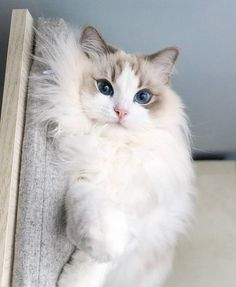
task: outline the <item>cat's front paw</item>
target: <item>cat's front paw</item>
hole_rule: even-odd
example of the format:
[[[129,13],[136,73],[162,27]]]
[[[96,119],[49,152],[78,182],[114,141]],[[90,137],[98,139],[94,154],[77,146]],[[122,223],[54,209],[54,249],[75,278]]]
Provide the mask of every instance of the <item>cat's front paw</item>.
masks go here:
[[[111,267],[111,263],[102,263],[94,260],[84,252],[80,250],[76,250],[71,259],[70,262],[65,265],[60,275],[57,283],[57,287],[99,287],[103,286],[104,281],[106,277],[106,275],[109,271]]]
[[[71,243],[77,247],[78,249],[82,250],[92,257],[98,261],[103,262],[110,261],[111,257],[108,252],[104,236],[102,231],[100,227],[101,226],[92,228],[91,226],[94,224],[86,222],[88,224],[82,223],[81,219],[80,224],[73,226],[69,224],[67,224],[67,226],[66,230],[67,236]]]
[[[107,261],[108,260],[112,260],[120,256],[124,251],[126,247],[128,240],[128,234],[127,223],[125,215],[120,211],[113,208],[105,210],[104,211],[100,219],[100,224],[91,227],[88,234],[89,235],[86,242],[86,246],[88,251],[94,258]]]
[[[100,262],[107,262],[112,260],[112,254],[110,254],[105,242],[101,239],[97,239],[92,237],[86,237],[81,240],[80,245],[81,249],[83,250],[93,258],[96,260],[98,260]]]
[[[103,213],[95,222],[91,222],[87,225],[83,224],[83,229],[81,225],[74,226],[67,225],[67,235],[71,242],[78,248],[84,251],[97,261],[104,262],[110,261],[118,257],[123,253],[125,248],[127,244],[128,238],[127,225],[125,217],[120,211],[114,210],[110,210]]]

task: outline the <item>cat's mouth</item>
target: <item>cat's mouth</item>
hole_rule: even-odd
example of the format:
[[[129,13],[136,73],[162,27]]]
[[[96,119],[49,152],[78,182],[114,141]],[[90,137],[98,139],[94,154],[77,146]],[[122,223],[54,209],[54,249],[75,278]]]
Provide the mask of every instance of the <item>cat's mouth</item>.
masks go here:
[[[114,124],[115,126],[125,128],[126,130],[127,127],[125,125],[124,120],[120,120],[118,119]]]

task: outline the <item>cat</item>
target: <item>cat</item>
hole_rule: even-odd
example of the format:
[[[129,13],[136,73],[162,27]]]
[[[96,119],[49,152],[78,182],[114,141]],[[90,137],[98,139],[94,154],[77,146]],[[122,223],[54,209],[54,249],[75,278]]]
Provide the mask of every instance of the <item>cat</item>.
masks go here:
[[[68,176],[68,189],[65,196],[66,218],[66,232],[68,238],[76,248],[70,262],[65,265],[57,283],[60,287],[160,287],[164,285],[171,268],[178,234],[184,233],[192,214],[193,174],[190,143],[190,133],[182,101],[172,89],[170,82],[179,50],[173,46],[150,55],[129,54],[106,43],[97,30],[90,26],[83,29],[79,35],[76,30],[67,25],[66,31],[55,34],[50,31],[52,40],[45,42],[41,38],[40,62],[47,66],[49,72],[35,75],[37,95],[41,102],[40,121],[57,123],[51,132],[57,143],[58,154]]]

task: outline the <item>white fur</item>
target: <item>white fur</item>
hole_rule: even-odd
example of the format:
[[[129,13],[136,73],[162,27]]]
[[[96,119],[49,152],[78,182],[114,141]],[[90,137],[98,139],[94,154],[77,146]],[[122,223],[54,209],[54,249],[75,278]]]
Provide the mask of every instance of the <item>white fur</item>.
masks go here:
[[[34,87],[31,92],[40,101],[40,108],[37,112],[40,121],[57,123],[51,135],[56,139],[60,158],[63,162],[69,178],[69,187],[66,197],[67,219],[67,232],[69,240],[78,247],[70,264],[66,265],[58,283],[58,287],[153,287],[162,286],[170,269],[177,235],[185,231],[192,209],[191,199],[193,175],[188,137],[188,130],[182,103],[175,93],[167,86],[163,87],[166,99],[165,105],[155,120],[151,119],[147,110],[131,100],[137,91],[137,79],[128,64],[116,82],[116,92],[112,99],[98,93],[97,97],[81,96],[80,89],[82,74],[91,64],[80,49],[75,32],[68,27],[66,33],[56,33],[45,28],[54,40],[46,43],[41,35],[37,36],[41,39],[38,45],[42,55],[37,59],[45,64],[45,70],[50,69],[53,73],[38,72],[33,75]],[[114,104],[119,104],[128,109],[129,114],[120,125],[116,124],[117,118],[113,108]],[[87,115],[93,116],[97,121],[91,121]]]

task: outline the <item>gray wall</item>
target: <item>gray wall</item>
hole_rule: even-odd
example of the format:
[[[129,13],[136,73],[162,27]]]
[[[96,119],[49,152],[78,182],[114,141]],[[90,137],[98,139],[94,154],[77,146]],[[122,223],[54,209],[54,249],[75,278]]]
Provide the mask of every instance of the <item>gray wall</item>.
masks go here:
[[[62,17],[66,20],[79,25],[91,24],[96,26],[108,41],[130,52],[153,52],[161,48],[171,45],[176,45],[181,48],[182,53],[177,64],[178,72],[173,81],[173,85],[185,102],[192,126],[196,151],[201,152],[236,152],[236,0],[223,1],[217,0],[198,1],[180,0],[161,0],[157,1],[151,0],[144,1],[134,0],[127,1],[123,0],[116,1],[102,0],[65,0],[61,1],[55,0],[31,0],[0,0],[0,87],[2,87],[10,20],[11,8],[28,8],[35,19],[39,16],[50,17]]]

